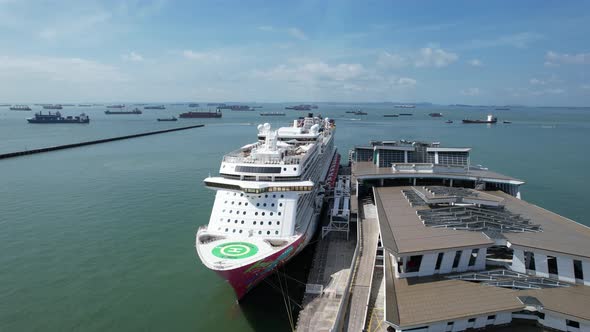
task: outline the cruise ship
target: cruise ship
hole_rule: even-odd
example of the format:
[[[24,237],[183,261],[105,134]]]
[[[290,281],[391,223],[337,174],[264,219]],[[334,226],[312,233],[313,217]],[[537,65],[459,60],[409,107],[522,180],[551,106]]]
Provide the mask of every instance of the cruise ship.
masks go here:
[[[334,143],[335,125],[333,120],[310,114],[294,121],[292,126],[274,129],[267,123],[258,126],[258,140],[224,156],[219,171],[219,176],[206,178],[204,182],[207,187],[217,191],[208,225],[200,227],[196,236],[196,249],[199,257],[205,266],[216,272],[232,286],[239,300],[250,290],[276,269],[296,255],[308,244],[316,230],[324,196],[324,183],[332,164],[338,162]]]

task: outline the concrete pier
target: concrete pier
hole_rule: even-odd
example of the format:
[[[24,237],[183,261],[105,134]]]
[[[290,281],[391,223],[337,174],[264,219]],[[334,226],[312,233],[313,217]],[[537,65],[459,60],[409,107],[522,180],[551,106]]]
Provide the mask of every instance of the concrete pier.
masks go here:
[[[82,142],[55,146],[30,150],[26,150],[15,152],[10,153],[0,154],[0,159],[4,159],[47,152],[60,150],[79,147],[121,140],[164,133],[203,127],[203,123],[198,125],[195,125],[175,128],[142,133],[96,140]]]

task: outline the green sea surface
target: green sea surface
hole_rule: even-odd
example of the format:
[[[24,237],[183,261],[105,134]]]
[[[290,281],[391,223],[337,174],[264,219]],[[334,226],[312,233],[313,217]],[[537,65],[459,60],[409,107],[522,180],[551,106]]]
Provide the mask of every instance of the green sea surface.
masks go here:
[[[199,226],[207,224],[215,192],[204,187],[201,180],[217,173],[223,154],[256,140],[256,125],[268,121],[275,127],[286,125],[308,112],[283,110],[283,104],[263,104],[264,108],[251,112],[224,111],[222,119],[181,119],[177,122],[157,122],[155,118],[176,115],[188,109],[174,105],[165,110],[145,110],[142,115],[104,115],[104,107],[81,108],[65,107],[61,112],[67,116],[85,112],[92,118],[89,125],[34,125],[24,121],[34,112],[16,112],[0,107],[0,153],[10,152],[200,123],[206,124],[201,128],[9,159],[0,161],[0,331],[288,331],[289,325],[282,297],[271,285],[279,283],[272,278],[250,293],[241,305],[236,304],[233,292],[226,283],[200,263],[195,251],[195,234]],[[336,144],[346,163],[349,148],[375,140],[401,139],[439,141],[445,146],[472,146],[471,162],[526,181],[521,193],[524,199],[584,224],[590,224],[587,196],[590,130],[590,109],[515,107],[509,110],[432,106],[398,110],[387,104],[326,104],[313,111],[337,120]],[[303,281],[310,252],[295,258],[288,275]],[[463,125],[462,118],[484,118],[490,111],[501,120],[497,125]],[[259,112],[286,111],[286,117],[260,117]],[[408,117],[384,118],[383,114],[413,113]],[[361,108],[369,115],[358,116],[344,112]],[[430,112],[443,112],[444,118],[429,118]]]

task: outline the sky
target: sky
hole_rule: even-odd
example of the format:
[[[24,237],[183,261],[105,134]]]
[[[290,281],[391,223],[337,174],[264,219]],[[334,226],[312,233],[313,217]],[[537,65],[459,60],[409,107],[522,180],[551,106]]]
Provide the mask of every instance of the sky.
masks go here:
[[[516,104],[546,106],[590,106],[590,1],[502,1],[350,1],[346,0],[260,1],[201,1],[145,0],[85,1],[0,0],[0,102],[101,102],[132,101],[157,102],[191,101],[294,102],[430,102],[440,104]]]

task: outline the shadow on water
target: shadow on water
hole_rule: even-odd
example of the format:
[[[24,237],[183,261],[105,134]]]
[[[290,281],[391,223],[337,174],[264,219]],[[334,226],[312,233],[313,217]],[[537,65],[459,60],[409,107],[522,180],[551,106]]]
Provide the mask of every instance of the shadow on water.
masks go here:
[[[309,245],[300,253],[292,259],[284,266],[279,268],[279,273],[275,272],[259,284],[246,295],[240,303],[241,310],[251,326],[256,331],[293,331],[296,325],[299,312],[305,289],[305,285],[311,264],[315,248],[315,243],[316,235]],[[280,282],[284,289],[286,284],[286,289],[291,300],[291,313],[294,326],[291,328],[283,295],[280,290],[279,277],[281,277]]]

